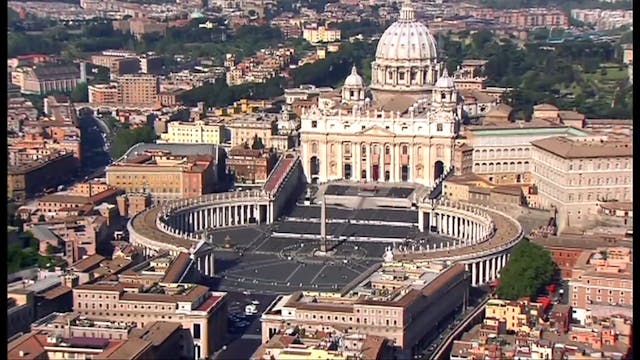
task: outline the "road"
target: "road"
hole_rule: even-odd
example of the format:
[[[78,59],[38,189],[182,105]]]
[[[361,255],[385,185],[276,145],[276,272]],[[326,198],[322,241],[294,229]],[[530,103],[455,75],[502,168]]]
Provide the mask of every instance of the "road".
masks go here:
[[[230,327],[228,333],[228,338],[227,349],[218,351],[213,357],[213,359],[220,360],[226,360],[249,359],[261,344],[261,327],[260,316],[277,296],[270,295],[262,295],[258,294],[244,295],[243,293],[229,292],[227,296],[229,297],[228,302],[230,316],[234,313],[244,313],[245,305],[249,304],[252,300],[256,300],[260,302],[257,306],[258,313],[256,315],[246,316],[245,320],[250,323],[244,328],[230,326],[234,322],[229,318]]]
[[[108,152],[108,148],[107,138],[104,131],[109,130],[104,123],[92,116],[82,116],[80,119],[80,125],[82,133],[82,165],[81,176],[88,179],[98,177],[103,175],[105,167],[111,163],[112,159]]]

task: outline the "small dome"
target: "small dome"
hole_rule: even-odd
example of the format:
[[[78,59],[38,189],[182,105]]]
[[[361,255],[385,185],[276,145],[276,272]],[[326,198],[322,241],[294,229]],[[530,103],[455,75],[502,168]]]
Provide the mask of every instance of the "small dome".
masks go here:
[[[435,87],[440,88],[453,88],[454,86],[454,82],[452,78],[448,75],[448,72],[446,68],[445,68],[443,73],[441,77],[436,81]]]
[[[405,2],[400,11],[400,17],[398,21],[394,23],[384,32],[379,41],[376,52],[376,61],[425,61],[437,59],[437,51],[436,42],[433,36],[425,25],[416,20],[415,10],[410,3]]]
[[[345,79],[344,86],[349,87],[363,87],[365,86],[364,79],[358,74],[356,66],[355,65],[352,67],[352,71],[350,75]]]

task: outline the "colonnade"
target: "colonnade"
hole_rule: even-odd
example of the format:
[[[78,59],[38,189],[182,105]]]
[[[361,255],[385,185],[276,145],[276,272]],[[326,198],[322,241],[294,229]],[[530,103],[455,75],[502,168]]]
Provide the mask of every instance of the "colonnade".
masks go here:
[[[214,228],[244,225],[250,223],[272,223],[274,219],[273,206],[273,202],[263,204],[230,203],[198,208],[191,208],[180,211],[171,215],[164,221],[170,229],[175,229],[179,231],[194,232],[198,232],[208,228]]]
[[[461,214],[452,214],[445,212],[441,212],[435,209],[427,213],[429,218],[426,231],[431,233],[435,229],[436,233],[457,239],[464,244],[475,244],[484,240],[491,236],[493,229],[493,225],[491,221],[487,220],[480,222],[474,220]],[[419,212],[419,227],[421,231],[425,232],[424,213]]]
[[[205,255],[198,257],[194,260],[197,269],[201,274],[212,277],[215,275],[214,262],[214,257],[213,253],[209,253]]]
[[[510,253],[504,252],[495,255],[495,256],[478,259],[471,262],[465,262],[465,270],[471,273],[471,285],[475,287],[485,284],[498,278],[501,270],[506,266]]]

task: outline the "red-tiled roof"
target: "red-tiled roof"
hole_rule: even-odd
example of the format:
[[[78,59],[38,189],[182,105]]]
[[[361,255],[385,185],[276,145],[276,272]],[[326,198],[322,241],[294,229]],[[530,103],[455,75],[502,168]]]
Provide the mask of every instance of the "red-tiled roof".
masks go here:
[[[186,271],[188,266],[190,262],[190,257],[188,253],[182,252],[172,261],[167,270],[163,279],[163,283],[174,283],[178,282],[182,274]]]
[[[265,184],[265,190],[270,193],[276,191],[297,160],[295,157],[291,158],[284,157],[277,164],[275,168],[270,175]]]
[[[199,306],[197,310],[200,311],[207,311],[214,307],[222,298],[222,296],[217,296],[213,295],[209,298]]]

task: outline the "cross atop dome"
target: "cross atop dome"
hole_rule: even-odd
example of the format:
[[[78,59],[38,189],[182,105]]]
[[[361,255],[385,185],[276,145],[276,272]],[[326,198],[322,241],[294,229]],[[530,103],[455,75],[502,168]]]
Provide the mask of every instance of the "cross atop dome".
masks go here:
[[[405,0],[402,5],[401,9],[400,10],[400,21],[409,22],[415,22],[416,20],[416,15],[415,10],[410,0]]]

